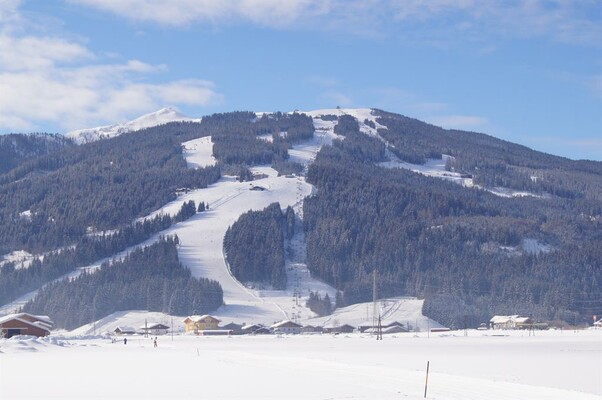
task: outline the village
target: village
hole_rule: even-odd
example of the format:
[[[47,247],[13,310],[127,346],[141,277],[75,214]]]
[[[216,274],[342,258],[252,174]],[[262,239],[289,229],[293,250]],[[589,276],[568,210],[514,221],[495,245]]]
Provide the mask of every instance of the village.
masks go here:
[[[184,326],[172,326],[146,319],[140,322],[140,326],[117,326],[109,331],[98,330],[98,334],[105,334],[122,337],[135,335],[158,336],[173,334],[182,335],[215,336],[250,335],[287,335],[344,334],[363,333],[381,335],[415,332],[421,332],[407,322],[375,320],[373,324],[362,324],[355,326],[348,323],[340,323],[336,320],[322,326],[318,325],[302,324],[289,320],[285,320],[269,325],[259,323],[249,324],[230,322],[225,323],[213,315],[193,315],[181,320]],[[16,336],[23,336],[44,337],[53,334],[54,322],[47,316],[42,316],[25,313],[18,313],[0,317],[0,338],[10,338]],[[488,324],[482,323],[477,330],[527,330],[531,331],[549,329],[548,323],[534,322],[531,318],[518,315],[503,316],[497,315],[492,317]],[[428,333],[451,332],[448,327],[429,327]],[[595,319],[592,328],[597,329],[602,329],[602,320]]]

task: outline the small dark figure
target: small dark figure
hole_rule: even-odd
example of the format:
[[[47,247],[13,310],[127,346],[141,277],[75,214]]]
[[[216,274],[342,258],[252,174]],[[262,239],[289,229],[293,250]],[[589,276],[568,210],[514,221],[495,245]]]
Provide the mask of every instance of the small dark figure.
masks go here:
[[[158,347],[157,342],[157,338],[155,338],[154,341],[154,347],[157,348]]]
[[[127,338],[123,338],[125,339],[123,341],[125,346],[127,343]]]

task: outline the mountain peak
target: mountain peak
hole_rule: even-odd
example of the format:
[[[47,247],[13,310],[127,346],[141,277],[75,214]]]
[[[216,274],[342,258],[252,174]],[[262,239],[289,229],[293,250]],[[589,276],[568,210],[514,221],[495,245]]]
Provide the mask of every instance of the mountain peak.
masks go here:
[[[183,114],[171,107],[166,107],[156,111],[146,114],[127,122],[93,128],[82,129],[69,132],[64,135],[72,139],[79,144],[88,143],[107,138],[115,137],[128,132],[136,131],[172,122],[186,121],[195,122],[200,122],[200,119],[193,119]]]

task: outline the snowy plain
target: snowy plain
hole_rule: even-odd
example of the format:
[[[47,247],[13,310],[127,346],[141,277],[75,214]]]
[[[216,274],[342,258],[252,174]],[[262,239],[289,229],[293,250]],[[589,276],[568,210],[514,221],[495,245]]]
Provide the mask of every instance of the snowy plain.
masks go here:
[[[529,337],[529,332],[471,331],[436,334],[427,332],[386,335],[381,342],[366,334],[203,337],[180,335],[158,337],[158,347],[154,349],[150,338],[130,336],[126,345],[119,336],[114,344],[109,337],[76,337],[55,335],[45,338],[17,337],[0,341],[0,396],[3,400],[16,399],[347,399],[423,399],[426,363],[430,362],[427,398],[443,400],[487,400],[510,399],[553,400],[580,400],[599,399],[602,388],[602,331],[544,331]]]

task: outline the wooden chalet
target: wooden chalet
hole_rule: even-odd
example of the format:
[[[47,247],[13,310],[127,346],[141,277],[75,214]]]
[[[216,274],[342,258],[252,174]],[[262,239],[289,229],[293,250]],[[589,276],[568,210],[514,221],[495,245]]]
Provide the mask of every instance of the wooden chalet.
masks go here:
[[[20,313],[18,314],[11,314],[0,318],[0,337],[8,338],[19,335],[26,335],[40,337],[48,336],[54,324],[48,316],[41,316],[24,313]]]
[[[338,334],[343,333],[353,333],[356,329],[355,327],[349,324],[342,324],[344,325],[330,326],[325,326],[324,329],[324,333]]]
[[[222,326],[220,329],[225,330],[231,331],[231,334],[236,335],[244,334],[243,333],[242,329],[244,325],[231,322]]]
[[[275,324],[270,327],[275,333],[292,334],[300,334],[302,329],[302,325],[301,325],[289,320],[285,320]]]
[[[268,334],[272,334],[272,331],[268,328],[260,324],[253,324],[249,325],[246,325],[241,328],[242,334],[263,335]]]
[[[530,327],[533,323],[532,319],[528,317],[522,317],[518,315],[511,315],[509,316],[496,316],[492,317],[490,321],[490,325],[492,329],[525,329]]]
[[[220,320],[210,315],[203,315],[201,316],[189,316],[183,321],[185,325],[185,332],[193,332],[197,333],[200,331],[209,330],[213,330],[218,329]]]
[[[113,333],[117,335],[132,335],[136,333],[136,331],[134,328],[130,327],[121,327],[119,326],[114,329]]]
[[[169,329],[169,327],[163,324],[159,323],[152,323],[154,324],[149,324],[145,326],[142,326],[140,329],[143,334],[154,335],[164,335],[168,333]]]

